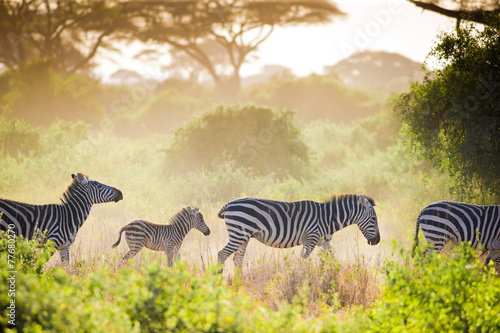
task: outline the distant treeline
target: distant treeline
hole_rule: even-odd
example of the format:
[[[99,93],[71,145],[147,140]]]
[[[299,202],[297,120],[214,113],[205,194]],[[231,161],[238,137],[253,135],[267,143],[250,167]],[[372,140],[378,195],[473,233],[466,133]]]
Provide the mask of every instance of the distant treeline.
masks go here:
[[[68,120],[82,120],[89,124],[98,125],[104,120],[111,121],[117,134],[123,134],[135,136],[145,132],[167,132],[185,122],[193,116],[221,103],[216,96],[214,87],[187,80],[172,79],[161,83],[146,81],[132,85],[116,85],[104,84],[96,79],[78,74],[64,75],[52,68],[48,62],[39,61],[6,71],[0,77],[0,116],[6,120],[13,119],[26,120],[32,124],[47,127],[57,119]],[[302,121],[310,121],[316,119],[327,119],[337,122],[349,122],[357,118],[373,115],[381,108],[368,94],[346,87],[337,77],[331,76],[312,75],[304,78],[291,77],[283,78],[272,78],[267,82],[250,86],[244,89],[238,102],[265,105],[296,110],[297,118]]]

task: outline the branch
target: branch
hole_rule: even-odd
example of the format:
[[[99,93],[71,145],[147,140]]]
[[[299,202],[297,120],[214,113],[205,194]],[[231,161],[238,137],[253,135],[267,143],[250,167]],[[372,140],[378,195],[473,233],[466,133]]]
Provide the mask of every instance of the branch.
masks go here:
[[[206,69],[217,84],[220,84],[221,78],[217,73],[212,63],[206,54],[195,44],[190,42],[186,45],[176,42],[169,38],[165,38],[165,42],[178,49],[183,51],[194,59]]]
[[[439,6],[435,4],[422,1],[412,0],[408,0],[408,1],[421,8],[425,10],[429,10],[438,13],[442,15],[460,20],[462,19],[482,24],[489,25],[489,18],[500,13],[500,9],[490,10],[492,11],[484,10],[450,10]]]

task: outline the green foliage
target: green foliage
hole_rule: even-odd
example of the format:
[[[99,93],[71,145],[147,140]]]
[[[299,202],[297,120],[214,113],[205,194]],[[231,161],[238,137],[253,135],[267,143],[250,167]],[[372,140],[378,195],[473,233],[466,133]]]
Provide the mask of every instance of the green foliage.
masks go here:
[[[38,129],[26,121],[18,120],[10,120],[12,121],[0,122],[0,153],[4,154],[8,154],[11,156],[26,155],[38,153],[42,150],[42,145],[40,141],[40,133]]]
[[[358,118],[373,115],[378,109],[378,105],[373,105],[369,97],[361,92],[349,88],[338,79],[333,77],[313,75],[303,78],[276,78],[267,83],[253,87],[248,94],[250,100],[257,104],[268,105],[279,107],[284,106],[297,110],[297,117],[303,120],[328,119],[337,122],[346,122]]]
[[[0,278],[5,281],[15,275],[15,282],[5,283],[0,284],[0,327],[4,332],[7,327],[7,332],[33,332],[138,332],[131,324],[128,317],[120,311],[118,307],[109,301],[109,296],[105,291],[105,286],[111,283],[110,277],[103,274],[97,276],[94,274],[83,280],[75,283],[66,272],[59,268],[41,276],[30,272],[22,273],[18,267],[17,273],[9,273],[4,255],[0,255]],[[12,303],[14,299],[15,311],[15,318],[10,317],[11,312],[8,308]],[[16,249],[16,255],[22,255],[22,248]],[[15,320],[15,326],[8,325],[9,320]],[[8,291],[13,290],[13,294]]]
[[[302,139],[300,130],[296,125],[293,119],[293,112],[288,110],[279,111],[271,108],[248,105],[240,106],[219,106],[206,112],[195,118],[186,125],[175,131],[173,140],[166,151],[167,155],[166,164],[167,170],[182,173],[204,168],[212,171],[215,165],[227,159],[234,161],[236,167],[242,167],[251,168],[254,172],[259,174],[274,173],[278,176],[292,175],[299,177],[303,172],[303,167],[307,165],[309,160],[307,147]]]
[[[284,305],[277,312],[253,302],[243,291],[230,288],[221,281],[219,275],[194,275],[183,265],[167,268],[152,263],[142,274],[129,267],[124,268],[114,273],[102,266],[96,271],[75,279],[59,268],[40,275],[27,270],[21,275],[18,269],[27,262],[16,266],[18,271],[15,275],[15,282],[4,283],[0,284],[0,328],[20,332],[155,332],[163,331],[180,332],[312,332],[327,329],[335,331],[335,321],[330,319],[320,323],[309,323],[303,320],[300,315],[301,308]],[[0,276],[4,281],[11,276],[8,269],[5,252],[0,252]],[[15,302],[15,326],[7,326],[9,319],[11,299]],[[18,247],[15,255],[25,255],[32,249]],[[14,295],[9,296],[9,288],[14,291]]]
[[[55,147],[68,149],[72,149],[76,145],[87,137],[90,126],[82,122],[67,122],[59,120],[52,123],[49,128],[42,128],[32,125],[26,121],[13,119],[5,122],[0,123],[0,153],[21,159],[25,157],[31,158],[36,157],[53,152]]]
[[[26,241],[21,237],[19,239],[4,231],[0,231],[0,251],[1,259],[4,264],[10,263],[8,259],[11,259],[15,265],[15,269],[11,268],[8,270],[12,271],[16,270],[23,273],[30,273],[43,274],[43,268],[46,263],[55,252],[56,250],[52,241],[46,242],[42,247],[37,240]],[[0,219],[2,214],[0,212]]]
[[[500,305],[498,301],[500,294],[500,281],[493,269],[483,272],[483,266],[476,258],[476,252],[467,244],[462,244],[454,250],[453,259],[441,254],[432,254],[427,258],[417,257],[413,267],[402,262],[392,263],[387,266],[387,285],[382,299],[375,304],[374,308],[368,311],[367,319],[359,319],[366,323],[365,332],[414,332],[418,331],[443,332],[491,332],[497,330],[500,325]]]
[[[414,83],[409,92],[401,95],[394,109],[400,114],[404,124],[406,133],[415,149],[422,152],[423,156],[445,170],[456,179],[458,191],[470,196],[473,191],[473,184],[477,183],[482,193],[489,192],[500,198],[500,119],[499,115],[500,101],[499,87],[500,77],[500,29],[488,26],[481,32],[471,25],[466,25],[454,33],[443,34],[438,44],[431,53],[445,68],[436,71],[435,76],[427,75],[422,83]]]

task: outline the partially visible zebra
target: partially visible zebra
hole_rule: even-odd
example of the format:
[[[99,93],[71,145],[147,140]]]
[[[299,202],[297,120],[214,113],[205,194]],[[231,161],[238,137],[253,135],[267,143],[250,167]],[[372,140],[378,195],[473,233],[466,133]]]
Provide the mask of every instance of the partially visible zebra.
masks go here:
[[[144,247],[156,251],[166,251],[168,262],[168,266],[172,266],[174,257],[177,257],[184,238],[191,229],[195,228],[201,232],[206,236],[210,235],[210,230],[206,224],[203,217],[198,208],[186,207],[172,217],[169,224],[158,224],[144,220],[134,220],[120,229],[118,241],[111,248],[117,247],[121,240],[122,233],[125,232],[125,237],[130,251],[122,259],[127,260],[135,255]]]
[[[418,239],[419,227],[421,227],[427,242],[433,244],[424,251],[424,255],[430,251],[441,251],[447,242],[451,241],[456,244],[463,242],[471,242],[471,247],[476,248],[480,245],[484,246],[484,250],[489,252],[484,264],[487,265],[491,259],[498,268],[500,261],[500,206],[483,206],[457,202],[447,201],[442,201],[430,204],[422,210],[417,219],[415,233],[415,242],[413,248],[413,252],[418,245]]]
[[[37,239],[41,241],[51,240],[55,242],[55,247],[59,251],[63,266],[69,265],[69,250],[74,241],[78,231],[88,217],[93,204],[113,201],[117,202],[123,198],[121,191],[115,188],[90,180],[84,175],[79,172],[76,176],[72,174],[73,181],[64,193],[60,204],[34,205],[0,198],[0,230],[14,230],[17,236],[23,236],[25,240]]]
[[[328,201],[320,203],[312,201],[285,202],[251,198],[242,198],[230,202],[221,209],[218,216],[224,218],[229,235],[229,242],[218,254],[218,262],[223,264],[231,254],[235,253],[233,260],[237,267],[241,267],[244,255],[250,238],[254,238],[266,245],[277,248],[288,248],[303,244],[301,255],[305,260],[309,257],[315,246],[320,245],[331,252],[329,241],[333,233],[352,224],[357,224],[370,245],[379,244],[380,236],[376,214],[374,209],[375,203],[372,198],[361,195],[346,194],[331,197]]]

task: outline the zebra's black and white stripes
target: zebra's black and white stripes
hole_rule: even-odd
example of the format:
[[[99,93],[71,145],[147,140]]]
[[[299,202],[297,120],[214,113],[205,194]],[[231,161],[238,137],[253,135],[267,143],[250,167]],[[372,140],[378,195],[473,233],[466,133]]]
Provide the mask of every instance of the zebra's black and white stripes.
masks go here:
[[[370,245],[379,244],[380,238],[376,214],[374,209],[375,203],[373,199],[362,195],[337,195],[322,203],[311,201],[285,202],[250,198],[243,198],[232,201],[225,205],[218,214],[219,218],[224,218],[229,235],[229,242],[218,254],[218,262],[223,264],[228,257],[234,253],[234,262],[237,267],[241,267],[243,258],[250,238],[254,238],[269,246],[279,248],[288,248],[303,244],[302,257],[307,259],[316,245],[320,245],[331,251],[329,241],[333,233],[352,224],[357,224]]]
[[[174,258],[178,253],[184,238],[191,229],[195,228],[201,232],[206,236],[210,235],[210,230],[206,224],[203,217],[198,208],[186,207],[174,216],[169,224],[158,224],[143,220],[134,220],[120,229],[118,241],[111,246],[114,248],[120,243],[122,233],[125,232],[125,237],[130,251],[122,258],[126,260],[134,256],[144,247],[156,251],[165,251],[168,259],[168,265],[172,267]]]
[[[470,242],[472,247],[476,248],[480,245],[484,246],[485,250],[489,251],[485,263],[487,265],[491,259],[498,266],[500,263],[500,206],[483,206],[457,202],[448,201],[434,202],[423,209],[417,219],[415,234],[415,243],[413,249],[417,248],[419,227],[421,227],[427,242],[433,244],[426,249],[424,253],[431,251],[441,251],[448,241],[452,241],[453,243]]]
[[[0,230],[7,230],[11,225],[17,236],[23,236],[26,240],[37,239],[43,240],[42,235],[48,240],[54,241],[56,248],[60,253],[63,265],[69,264],[69,248],[74,241],[78,231],[87,218],[93,204],[113,201],[117,202],[123,198],[122,192],[115,188],[90,180],[84,175],[79,172],[76,176],[72,175],[73,181],[63,195],[62,204],[33,205],[4,199],[0,199]]]

